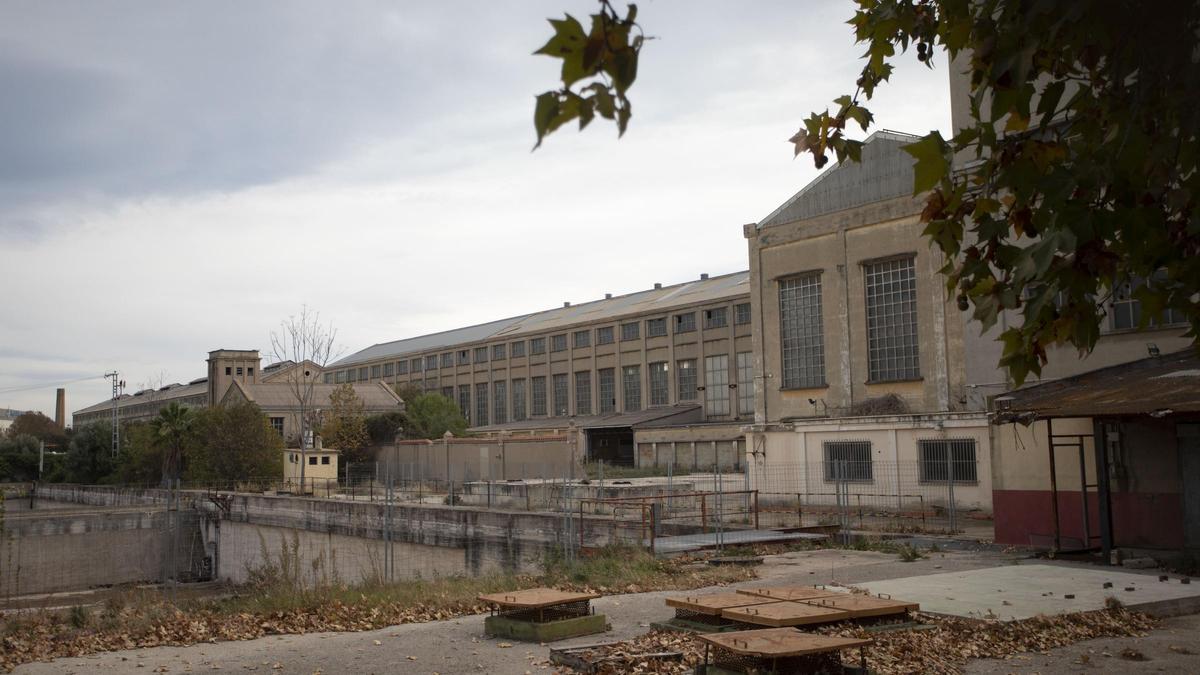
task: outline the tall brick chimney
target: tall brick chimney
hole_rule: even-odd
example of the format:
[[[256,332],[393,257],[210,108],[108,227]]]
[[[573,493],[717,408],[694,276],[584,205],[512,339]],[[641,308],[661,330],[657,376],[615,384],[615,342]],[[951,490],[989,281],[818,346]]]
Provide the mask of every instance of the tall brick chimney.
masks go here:
[[[65,429],[65,424],[66,420],[65,413],[65,388],[58,388],[56,392],[55,422],[60,429]]]

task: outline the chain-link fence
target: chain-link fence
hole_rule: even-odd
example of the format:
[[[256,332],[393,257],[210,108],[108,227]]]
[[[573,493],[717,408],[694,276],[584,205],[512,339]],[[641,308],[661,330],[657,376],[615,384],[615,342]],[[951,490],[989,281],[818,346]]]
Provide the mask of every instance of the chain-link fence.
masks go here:
[[[947,456],[930,456],[927,461],[905,462],[846,459],[805,463],[751,463],[748,484],[760,493],[763,522],[775,527],[835,525],[845,530],[864,530],[890,532],[950,533],[963,531],[970,526],[981,526],[991,519],[991,487],[980,483],[976,460],[951,454]]]

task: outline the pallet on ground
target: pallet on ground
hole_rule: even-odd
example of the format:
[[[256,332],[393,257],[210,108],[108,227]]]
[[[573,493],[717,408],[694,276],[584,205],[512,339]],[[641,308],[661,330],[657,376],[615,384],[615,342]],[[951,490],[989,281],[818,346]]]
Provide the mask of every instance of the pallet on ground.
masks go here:
[[[730,608],[769,604],[777,601],[733,592],[702,595],[667,597],[664,604],[675,609],[675,616],[665,622],[656,622],[651,625],[659,629],[693,632],[715,632],[740,630],[739,623],[722,617],[722,611]]]
[[[789,602],[774,602],[762,605],[730,608],[722,611],[722,617],[731,621],[754,626],[775,627],[783,627],[806,626],[833,623],[850,619],[851,613],[844,609],[829,607],[821,607],[805,603]]]
[[[519,591],[480,595],[479,600],[492,605],[491,613],[484,621],[485,633],[491,636],[534,642],[549,642],[608,631],[607,618],[601,614],[594,614],[589,601],[600,596],[594,593],[567,592],[548,588],[536,588]]]
[[[842,593],[836,595],[808,600],[803,602],[812,606],[844,610],[850,613],[850,619],[856,619],[905,615],[910,611],[916,611],[920,608],[918,603],[862,594],[850,594]]]
[[[737,593],[783,601],[800,601],[836,595],[840,592],[817,586],[799,585],[801,586],[786,586],[758,587],[738,589]]]
[[[865,648],[871,644],[871,640],[807,634],[793,628],[775,628],[710,635],[702,635],[698,638],[705,643],[704,662],[694,671],[700,675],[723,675],[729,673],[772,673],[780,675],[791,673],[827,673],[865,672]],[[842,664],[840,652],[847,649],[858,649],[861,668],[847,668]]]

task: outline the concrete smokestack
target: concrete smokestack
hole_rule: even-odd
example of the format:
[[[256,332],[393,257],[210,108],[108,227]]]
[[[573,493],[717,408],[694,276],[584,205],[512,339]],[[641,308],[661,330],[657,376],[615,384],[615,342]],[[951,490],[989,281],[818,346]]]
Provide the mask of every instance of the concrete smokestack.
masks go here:
[[[65,388],[58,388],[56,392],[55,422],[60,429],[65,429]]]

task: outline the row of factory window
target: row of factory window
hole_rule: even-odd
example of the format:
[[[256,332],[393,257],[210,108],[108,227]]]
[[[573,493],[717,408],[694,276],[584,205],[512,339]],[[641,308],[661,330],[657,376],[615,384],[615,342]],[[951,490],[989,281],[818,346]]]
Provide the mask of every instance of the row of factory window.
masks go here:
[[[868,377],[871,382],[914,380],[920,377],[915,266],[913,257],[904,257],[864,265],[866,332],[868,351]],[[820,270],[780,280],[778,288],[780,314],[781,386],[785,389],[821,387],[826,385],[822,304],[822,278]]]
[[[392,362],[325,373],[324,378],[325,383],[339,383],[365,381],[458,366],[483,363],[511,358],[520,358],[528,355],[541,355],[547,352],[547,337],[537,337],[527,340],[483,346]],[[619,324],[621,342],[641,339],[643,325],[646,338],[668,336],[668,317],[641,320]],[[728,327],[728,307],[717,307],[702,311],[705,331]],[[696,311],[672,315],[674,335],[696,331]],[[593,346],[593,328],[570,332],[570,340],[573,348],[585,348]],[[604,326],[594,329],[595,345],[614,344],[616,326]],[[751,303],[741,303],[733,306],[734,325],[750,324]],[[553,353],[568,350],[568,332],[549,336],[549,351]]]
[[[736,381],[731,381],[729,354],[706,356],[703,385],[699,380],[697,359],[681,359],[674,364],[675,376],[671,377],[671,364],[664,361],[647,364],[647,380],[643,382],[642,365],[635,365],[516,379],[443,386],[439,388],[436,380],[426,380],[423,387],[427,392],[438,393],[456,402],[472,427],[523,421],[532,417],[559,417],[634,412],[649,407],[665,406],[677,402],[702,401],[708,417],[725,417],[752,414],[754,409],[753,362],[752,352],[740,352],[735,355]],[[671,398],[672,381],[675,387],[675,400]]]
[[[866,331],[868,354],[868,377],[870,382],[914,380],[920,377],[916,283],[914,257],[905,257],[864,264]],[[780,280],[778,288],[780,315],[780,344],[782,360],[782,389],[822,387],[826,384],[822,303],[822,273],[818,271]],[[1117,287],[1109,308],[1110,330],[1136,329],[1141,318],[1141,307],[1133,292],[1144,282],[1136,280]],[[1159,319],[1148,322],[1152,326],[1178,325],[1187,323],[1180,311],[1167,309]],[[1061,297],[1053,300],[1061,306]]]

